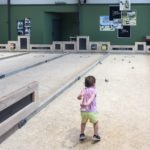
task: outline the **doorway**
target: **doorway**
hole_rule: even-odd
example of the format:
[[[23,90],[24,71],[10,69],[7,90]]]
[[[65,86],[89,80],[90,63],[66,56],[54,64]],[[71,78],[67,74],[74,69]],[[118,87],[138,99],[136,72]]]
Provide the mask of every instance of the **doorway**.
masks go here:
[[[52,40],[55,41],[61,41],[62,40],[61,36],[62,38],[62,22],[61,18],[56,18],[52,19]]]
[[[77,37],[75,36],[79,35],[79,28],[78,13],[74,12],[57,13],[55,12],[46,12],[45,15],[45,23],[43,31],[44,29],[44,34],[43,43],[47,44],[48,43],[52,43],[54,41],[69,41],[70,39],[70,37]]]

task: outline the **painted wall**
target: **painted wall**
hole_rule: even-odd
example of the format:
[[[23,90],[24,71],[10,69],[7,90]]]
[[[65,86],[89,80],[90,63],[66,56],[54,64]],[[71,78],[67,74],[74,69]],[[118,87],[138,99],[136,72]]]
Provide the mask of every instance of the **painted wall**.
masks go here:
[[[30,18],[31,20],[31,43],[48,43],[52,42],[52,31],[51,27],[52,23],[51,22],[53,18],[53,15],[49,13],[73,13],[77,12],[77,7],[72,5],[68,5],[64,7],[64,5],[56,6],[43,6],[45,5],[39,6],[26,6],[28,5],[23,6],[23,5],[18,6],[14,5],[16,6],[11,6],[11,40],[16,40],[17,38],[17,30],[16,26],[17,24],[17,20],[22,20],[26,17]],[[0,43],[7,43],[8,38],[7,33],[8,29],[7,16],[7,7],[5,6],[0,6]],[[66,29],[62,29],[64,30],[68,30],[66,32],[70,29],[69,28],[68,26],[70,22],[66,23]]]
[[[52,42],[52,23],[53,13],[60,13],[67,14],[62,16],[63,18],[63,33],[62,38],[63,40],[67,40],[69,36],[71,36],[77,34],[77,28],[74,28],[75,24],[77,25],[77,17],[74,21],[74,16],[72,16],[72,18],[70,13],[74,13],[78,12],[78,10],[77,5],[60,5],[56,6],[50,5],[51,6],[43,5],[42,6],[36,5],[32,6],[14,5],[15,6],[11,6],[11,20],[12,40],[16,40],[17,38],[16,24],[17,20],[20,20],[26,18],[24,17],[28,17],[30,18],[32,22],[31,43],[39,43],[39,44]],[[131,28],[131,37],[129,38],[117,38],[117,30],[115,31],[103,32],[105,31],[99,31],[99,16],[108,15],[109,13],[109,5],[104,5],[100,4],[102,5],[81,5],[80,8],[80,29],[81,35],[88,35],[90,36],[90,40],[95,41],[109,41],[113,44],[134,44],[135,41],[144,41],[144,39],[146,35],[150,35],[150,16],[149,18],[150,10],[150,5],[144,4],[139,5],[133,4],[131,9],[137,11],[137,25],[132,27]],[[7,21],[7,7],[3,5],[2,7],[0,4],[0,43],[7,43],[7,30],[8,26]]]
[[[8,39],[8,19],[7,15],[8,17],[7,12],[7,6],[2,6],[4,7],[0,7],[0,43],[6,43],[6,42]]]
[[[109,41],[113,44],[117,44],[121,45],[126,44],[134,44],[135,41],[144,41],[144,39],[146,35],[150,35],[150,16],[149,18],[150,10],[150,5],[142,4],[144,5],[132,5],[132,10],[137,11],[137,25],[131,27],[131,37],[129,38],[118,38],[117,35],[117,30],[113,31],[99,31],[99,16],[102,16],[109,15],[109,6],[111,5],[82,5],[80,8],[80,30],[82,35],[89,35],[91,40],[94,41]]]

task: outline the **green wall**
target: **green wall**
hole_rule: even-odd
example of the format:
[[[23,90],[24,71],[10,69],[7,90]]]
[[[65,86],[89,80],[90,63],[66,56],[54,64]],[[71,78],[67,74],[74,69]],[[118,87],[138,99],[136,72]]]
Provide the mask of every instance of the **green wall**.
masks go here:
[[[38,6],[33,6],[23,5],[25,6],[18,5],[14,5],[12,6],[11,7],[11,40],[17,40],[17,30],[16,28],[17,20],[22,20],[26,17],[30,18],[31,20],[31,43],[37,44],[41,43],[42,44],[47,43],[51,43],[52,41],[51,33],[52,33],[51,29],[52,23],[51,24],[52,18],[55,16],[52,14],[57,13],[76,13],[77,11],[77,7],[74,5],[61,5],[55,6],[57,5],[44,6],[46,5],[41,6],[37,5]],[[1,5],[0,8],[0,43],[7,43],[8,37],[7,15],[7,6]],[[67,28],[63,30],[67,30],[69,24],[70,23],[66,22]]]
[[[78,5],[34,5],[30,6],[26,5],[22,6],[23,5],[12,5],[11,8],[11,39],[16,41],[17,37],[16,24],[17,20],[24,19],[26,17],[30,18],[32,23],[31,39],[31,43],[39,44],[50,43],[52,42],[52,20],[57,14],[61,14],[62,24],[62,40],[68,40],[69,36],[73,36],[78,34],[78,18],[77,14],[78,10]],[[79,9],[80,11],[80,22],[79,20],[80,35],[86,35],[90,36],[90,41],[109,41],[113,44],[119,44],[117,45],[128,44],[134,44],[135,41],[144,41],[145,36],[150,34],[150,16],[149,18],[150,10],[150,4],[132,4],[132,10],[137,11],[137,25],[131,27],[131,38],[117,38],[117,30],[115,31],[104,32],[99,30],[99,16],[109,15],[109,5],[80,5]],[[8,34],[7,11],[7,6],[1,5],[0,8],[0,43],[7,43],[8,38]]]
[[[132,9],[133,11],[137,11],[137,25],[131,27],[131,37],[129,38],[118,38],[117,31],[99,31],[99,16],[105,16],[109,15],[109,5],[82,5],[80,8],[80,28],[81,34],[85,35],[89,35],[91,41],[109,41],[113,44],[123,45],[124,44],[134,44],[135,41],[144,41],[144,39],[146,35],[150,35],[150,16],[149,18],[150,10],[150,5],[145,5],[139,4],[141,5],[132,5]]]
[[[8,19],[7,15],[8,17],[7,12],[7,6],[2,6],[4,7],[0,7],[0,43],[7,43],[8,37]]]

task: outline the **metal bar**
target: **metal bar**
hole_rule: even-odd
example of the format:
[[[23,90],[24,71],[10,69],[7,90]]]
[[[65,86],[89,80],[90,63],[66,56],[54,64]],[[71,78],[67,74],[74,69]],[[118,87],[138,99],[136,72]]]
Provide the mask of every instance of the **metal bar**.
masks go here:
[[[9,56],[0,58],[0,61],[3,60],[11,58],[20,56],[24,55],[29,54],[29,52],[25,52],[20,54]]]
[[[2,74],[0,75],[0,79],[3,79],[10,76],[20,72],[23,71],[30,69],[43,64],[46,63],[47,63],[54,60],[62,57],[68,54],[66,53],[59,56],[56,56],[56,57],[45,60],[37,63],[23,68],[10,72],[6,73],[7,74]]]

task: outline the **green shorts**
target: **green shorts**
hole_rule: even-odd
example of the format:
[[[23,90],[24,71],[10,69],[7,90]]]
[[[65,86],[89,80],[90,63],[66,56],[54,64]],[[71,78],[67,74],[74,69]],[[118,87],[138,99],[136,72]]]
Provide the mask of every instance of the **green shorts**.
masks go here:
[[[92,123],[96,123],[98,121],[97,116],[98,113],[96,112],[81,112],[81,120],[82,118],[81,123],[86,123],[88,120]]]

